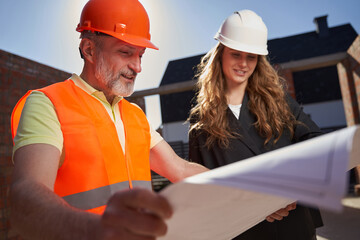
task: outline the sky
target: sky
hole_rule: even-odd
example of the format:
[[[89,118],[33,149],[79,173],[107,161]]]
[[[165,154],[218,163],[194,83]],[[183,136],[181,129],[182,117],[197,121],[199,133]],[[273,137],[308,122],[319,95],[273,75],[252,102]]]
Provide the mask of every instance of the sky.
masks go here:
[[[169,61],[206,53],[217,43],[213,37],[224,20],[236,10],[249,9],[254,11],[261,16],[268,29],[268,39],[274,39],[308,32],[315,31],[315,25],[313,19],[320,16],[328,15],[327,19],[329,27],[350,23],[358,34],[360,33],[360,0],[304,0],[300,1],[290,0],[140,0],[147,11],[150,19],[151,40],[160,50],[147,49],[142,61],[142,72],[138,75],[135,85],[135,91],[159,87],[160,83]],[[87,0],[0,0],[0,49],[41,63],[70,73],[81,74],[83,63],[78,54],[79,33],[74,30],[79,22],[81,11]],[[161,124],[161,114],[159,104],[159,97],[157,96],[146,97],[146,111],[150,124],[157,129]]]

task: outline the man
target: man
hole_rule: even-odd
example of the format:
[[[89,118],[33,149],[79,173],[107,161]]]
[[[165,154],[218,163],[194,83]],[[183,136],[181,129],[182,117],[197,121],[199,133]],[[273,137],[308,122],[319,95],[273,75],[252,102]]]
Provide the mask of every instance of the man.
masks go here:
[[[14,172],[10,195],[12,203],[11,222],[13,228],[22,236],[27,239],[153,239],[166,233],[165,219],[171,216],[172,210],[167,200],[151,191],[151,183],[150,168],[173,182],[206,170],[203,166],[188,162],[178,157],[157,132],[150,128],[144,113],[136,106],[122,98],[131,95],[137,74],[141,72],[141,59],[147,47],[157,49],[150,41],[149,20],[145,10],[138,0],[90,0],[84,7],[77,30],[81,33],[80,51],[84,61],[84,67],[80,77],[74,74],[70,79],[27,94],[15,108],[12,117],[12,127],[14,139]]]

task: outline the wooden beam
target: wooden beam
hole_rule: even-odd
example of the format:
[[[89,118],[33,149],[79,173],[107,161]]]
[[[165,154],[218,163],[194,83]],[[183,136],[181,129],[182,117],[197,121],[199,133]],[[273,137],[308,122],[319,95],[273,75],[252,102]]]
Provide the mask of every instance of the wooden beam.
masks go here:
[[[345,52],[342,52],[338,53],[321,56],[301,60],[293,61],[282,63],[276,65],[280,65],[281,69],[289,69],[293,71],[299,71],[308,70],[316,68],[325,67],[335,65],[347,57],[347,53]]]
[[[148,96],[153,95],[162,95],[180,92],[182,92],[195,89],[195,87],[197,80],[190,80],[188,81],[182,82],[164,85],[157,88],[148,89],[139,91],[135,91],[130,97],[135,98]]]

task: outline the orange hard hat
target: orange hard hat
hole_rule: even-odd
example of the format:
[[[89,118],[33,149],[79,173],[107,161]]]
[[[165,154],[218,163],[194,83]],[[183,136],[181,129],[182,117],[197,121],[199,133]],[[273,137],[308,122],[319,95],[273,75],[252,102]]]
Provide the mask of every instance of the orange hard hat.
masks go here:
[[[99,32],[104,33],[136,46],[151,48],[158,50],[158,49],[150,40],[150,22],[146,11],[142,5],[138,0],[89,0],[82,10],[80,21],[76,29],[79,32],[86,30],[94,32]]]

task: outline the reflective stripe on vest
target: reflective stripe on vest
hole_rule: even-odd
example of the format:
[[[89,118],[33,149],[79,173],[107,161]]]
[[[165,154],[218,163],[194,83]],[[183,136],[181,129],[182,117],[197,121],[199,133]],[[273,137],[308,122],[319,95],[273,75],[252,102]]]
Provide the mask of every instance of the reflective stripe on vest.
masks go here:
[[[47,95],[53,104],[60,123],[64,139],[65,159],[57,174],[54,191],[71,205],[89,211],[93,208],[98,209],[106,203],[110,195],[115,191],[129,188],[129,185],[145,187],[151,189],[151,177],[149,161],[150,141],[150,129],[145,115],[142,110],[123,99],[119,104],[121,116],[125,131],[125,155],[121,147],[114,124],[103,105],[97,100],[79,88],[69,79],[64,82],[57,83],[39,90]],[[23,104],[19,103],[13,112],[12,126],[14,137],[16,131]],[[102,193],[107,193],[103,198]],[[94,212],[101,213],[103,210]],[[26,97],[20,100],[25,101]]]
[[[129,182],[125,182],[117,183],[102,187],[90,190],[85,192],[77,193],[63,197],[64,200],[74,207],[84,210],[95,208],[105,205],[110,197],[117,191],[123,190],[129,188]],[[133,186],[136,187],[148,188],[149,181],[133,181]]]

